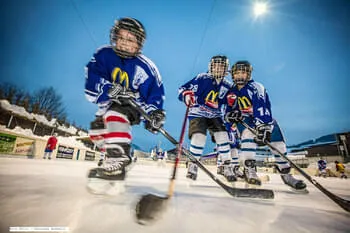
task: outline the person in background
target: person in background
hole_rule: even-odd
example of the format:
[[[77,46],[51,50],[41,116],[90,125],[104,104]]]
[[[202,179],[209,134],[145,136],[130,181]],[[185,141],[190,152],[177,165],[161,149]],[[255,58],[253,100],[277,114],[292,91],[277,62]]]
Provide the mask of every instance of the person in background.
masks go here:
[[[46,159],[47,156],[50,161],[51,159],[53,150],[57,149],[56,148],[57,142],[57,138],[58,134],[56,133],[54,133],[48,140],[46,145],[44,154],[43,159]]]
[[[344,164],[343,164],[338,161],[333,162],[335,163],[336,167],[336,171],[340,173],[340,178],[343,178],[347,179],[347,176],[345,174],[345,168]]]
[[[327,164],[326,160],[320,159],[318,162],[318,166],[319,172],[318,176],[327,177],[327,172],[326,167],[327,169]]]

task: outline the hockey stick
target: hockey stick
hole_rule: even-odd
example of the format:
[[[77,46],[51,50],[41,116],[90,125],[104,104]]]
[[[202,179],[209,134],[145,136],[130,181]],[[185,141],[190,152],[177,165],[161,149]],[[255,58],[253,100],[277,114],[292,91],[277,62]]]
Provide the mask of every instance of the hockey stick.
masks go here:
[[[189,107],[187,106],[185,115],[182,126],[179,143],[177,146],[177,154],[176,156],[172,174],[169,186],[168,193],[166,197],[160,196],[153,194],[149,194],[143,195],[139,201],[136,206],[136,216],[139,224],[143,224],[147,224],[146,223],[156,219],[156,216],[165,209],[167,201],[173,196],[177,168],[182,151],[182,144],[183,144],[186,127],[186,124],[189,111]]]
[[[342,198],[329,191],[325,188],[309,175],[300,168],[294,163],[283,153],[266,140],[264,140],[264,143],[274,151],[275,151],[282,157],[286,160],[300,173],[310,182],[323,193],[327,196],[333,201],[340,206],[340,207],[348,212],[350,212],[350,201]],[[255,135],[257,134],[256,130],[252,128],[245,122],[241,120],[240,123],[251,132]]]
[[[257,198],[268,199],[274,199],[274,194],[272,190],[264,189],[256,189],[238,188],[230,187],[226,185],[217,177],[212,173],[197,159],[187,150],[184,148],[182,148],[184,154],[193,162],[199,167],[214,181],[228,193],[232,196],[235,197]],[[143,116],[147,121],[151,121],[149,115],[137,104],[133,98],[128,99],[129,104]],[[161,133],[173,144],[177,146],[179,143],[162,127],[157,130]]]
[[[238,188],[230,187],[226,185],[217,177],[212,173],[196,158],[186,149],[182,147],[183,154],[193,162],[204,171],[207,175],[227,192],[234,197],[258,198],[267,199],[272,199],[274,198],[274,194],[272,190],[264,189],[254,189]],[[129,102],[147,121],[151,121],[150,117],[149,116],[134,100],[130,98]],[[172,143],[177,146],[178,142],[162,127],[157,130],[160,132]]]

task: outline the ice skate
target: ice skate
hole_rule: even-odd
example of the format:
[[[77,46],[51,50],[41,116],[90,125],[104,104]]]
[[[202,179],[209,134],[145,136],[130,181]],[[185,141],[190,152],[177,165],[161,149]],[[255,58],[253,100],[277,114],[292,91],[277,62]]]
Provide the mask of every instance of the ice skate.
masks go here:
[[[286,174],[290,173],[291,168],[289,164],[286,162],[280,162],[275,164],[275,168],[277,169],[280,174]]]
[[[198,179],[197,178],[198,171],[198,167],[195,163],[191,162],[189,165],[186,177],[187,178],[194,180]]]
[[[102,167],[95,168],[90,170],[88,175],[88,179],[87,188],[89,192],[94,194],[101,195],[117,195],[125,191],[124,181],[126,174],[126,167],[130,161],[127,157],[119,157],[117,158],[107,158],[104,163]]]
[[[290,165],[287,163],[282,163],[280,164],[276,164],[276,169],[281,173],[281,177],[284,183],[289,186],[295,191],[299,191],[306,190],[306,184],[301,180],[296,179],[289,173],[291,169]]]
[[[224,164],[223,167],[223,176],[228,180],[226,181],[233,182],[237,181],[237,178],[234,172],[234,166],[230,164]]]
[[[234,165],[233,170],[234,173],[237,178],[242,178],[242,179],[244,178],[244,174],[240,168],[240,166],[238,165]]]
[[[257,185],[261,185],[261,181],[257,175],[256,170],[255,160],[245,160],[244,165],[245,165],[244,169],[244,173],[245,179],[248,184]]]
[[[220,166],[217,166],[217,174],[220,175],[224,175],[224,167],[222,165],[218,165]]]
[[[293,191],[296,191],[300,193],[308,193],[307,188],[306,190],[307,185],[301,180],[299,180],[295,178],[290,174],[281,174],[281,177],[284,183],[292,188]]]

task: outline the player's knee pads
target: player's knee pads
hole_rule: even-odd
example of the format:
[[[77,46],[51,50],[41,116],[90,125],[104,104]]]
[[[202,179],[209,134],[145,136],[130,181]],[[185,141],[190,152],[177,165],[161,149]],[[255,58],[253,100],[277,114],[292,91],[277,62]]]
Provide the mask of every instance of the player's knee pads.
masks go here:
[[[217,144],[217,149],[220,155],[223,162],[227,161],[231,162],[230,147],[228,135],[226,131],[220,131],[214,133],[215,140]]]
[[[131,129],[130,123],[127,116],[123,114],[116,111],[110,110],[108,110],[104,116],[104,120],[106,123],[106,127],[109,133],[110,132],[129,132]]]
[[[233,158],[234,160],[234,158],[238,160],[239,156],[238,153],[238,149],[236,148],[231,148],[230,152],[231,156],[231,158]]]
[[[254,140],[255,136],[255,134],[254,134],[248,130],[246,129],[244,129],[241,135],[241,140]]]
[[[109,135],[105,140],[106,144],[116,144],[123,143],[130,144],[132,139],[130,122],[129,121],[126,115],[120,113],[115,111],[109,110],[108,110],[104,116],[104,120],[106,125],[106,130]]]
[[[201,133],[194,133],[191,138],[190,152],[195,156],[200,156],[202,155],[206,140],[206,135],[205,135]]]
[[[108,131],[105,129],[105,125],[102,117],[99,116],[95,118],[95,120],[90,123],[90,125],[89,136],[92,142],[99,148],[103,148],[105,141],[103,135]]]
[[[224,144],[229,142],[229,140],[228,135],[226,131],[218,131],[220,132],[215,132],[214,135],[215,140],[217,144]]]
[[[253,133],[246,129],[244,129],[241,135],[241,150],[240,157],[242,161],[249,160],[255,160],[256,150],[257,145],[254,140],[255,135]]]
[[[205,135],[201,133],[194,133],[191,138],[191,145],[195,146],[196,147],[204,147],[205,145],[206,139],[206,135]]]

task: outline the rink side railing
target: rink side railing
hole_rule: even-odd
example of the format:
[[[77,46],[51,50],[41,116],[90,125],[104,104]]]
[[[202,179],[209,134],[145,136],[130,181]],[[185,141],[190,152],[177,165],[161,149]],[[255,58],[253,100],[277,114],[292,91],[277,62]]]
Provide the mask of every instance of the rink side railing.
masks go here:
[[[21,156],[29,158],[42,158],[43,156],[47,141],[40,138],[23,135],[11,132],[0,130],[0,156]],[[52,159],[66,159],[86,161],[92,161],[100,159],[100,153],[97,151],[91,150],[87,148],[78,147],[73,145],[69,145],[62,143],[58,142],[56,148],[52,154]]]

